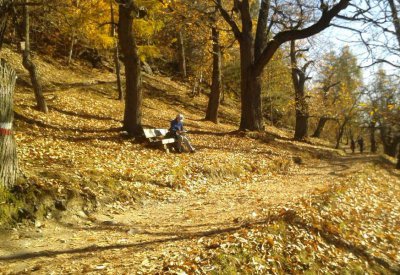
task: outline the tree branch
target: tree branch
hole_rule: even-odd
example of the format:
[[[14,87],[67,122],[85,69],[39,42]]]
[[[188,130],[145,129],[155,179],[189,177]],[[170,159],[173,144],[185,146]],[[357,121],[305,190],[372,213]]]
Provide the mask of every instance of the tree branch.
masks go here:
[[[233,32],[236,39],[241,40],[242,34],[239,28],[236,23],[233,19],[229,14],[227,10],[223,8],[221,2],[216,0],[213,0],[213,1],[220,12],[225,21],[231,26]]]
[[[368,68],[373,66],[377,64],[385,63],[390,65],[396,68],[400,68],[400,65],[396,64],[393,63],[387,60],[383,59],[378,59],[376,60],[370,64],[369,65],[361,66],[359,67],[362,68]]]
[[[340,0],[340,2],[332,7],[330,10],[323,8],[322,15],[318,21],[314,24],[304,29],[300,30],[295,30],[283,31],[279,33],[269,42],[258,60],[256,60],[254,67],[254,73],[259,75],[270,60],[280,45],[288,41],[292,40],[303,39],[309,37],[318,33],[330,26],[330,23],[333,18],[338,15],[338,13],[347,7],[350,1],[351,0]]]
[[[254,46],[255,50],[255,58],[258,58],[261,54],[267,42],[269,29],[267,27],[268,23],[267,25],[269,14],[270,4],[270,0],[261,0],[261,4],[258,17],[257,23],[257,27]]]

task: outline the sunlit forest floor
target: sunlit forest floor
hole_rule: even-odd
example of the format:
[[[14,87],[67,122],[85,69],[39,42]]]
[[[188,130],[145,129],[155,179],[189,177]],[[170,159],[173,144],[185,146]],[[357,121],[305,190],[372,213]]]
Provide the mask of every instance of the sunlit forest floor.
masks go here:
[[[340,150],[333,150],[324,140],[312,139],[307,143],[292,142],[290,131],[268,127],[265,133],[237,133],[238,103],[229,97],[221,109],[221,123],[217,125],[203,120],[207,99],[205,95],[191,97],[189,87],[162,76],[144,76],[144,123],[147,127],[166,128],[177,113],[184,113],[190,138],[198,151],[194,154],[167,154],[158,148],[148,146],[146,142],[130,139],[120,132],[124,104],[117,100],[113,74],[77,66],[67,69],[54,62],[38,60],[50,113],[43,114],[35,110],[33,93],[27,85],[28,81],[13,53],[7,49],[2,52],[20,71],[15,100],[16,119],[15,123],[19,162],[25,178],[19,185],[20,190],[32,199],[34,210],[26,212],[27,220],[0,234],[0,274],[42,273],[47,274],[73,273],[132,274],[166,273],[173,274],[207,274],[326,273],[395,274],[400,272],[400,175],[379,155],[347,154]]]

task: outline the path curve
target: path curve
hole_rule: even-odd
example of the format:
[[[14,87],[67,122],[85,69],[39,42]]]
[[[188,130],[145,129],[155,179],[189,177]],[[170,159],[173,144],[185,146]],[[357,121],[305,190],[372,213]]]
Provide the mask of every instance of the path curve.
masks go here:
[[[0,274],[10,274],[39,270],[44,273],[81,272],[106,269],[108,265],[113,266],[113,270],[119,270],[133,272],[140,270],[143,265],[158,265],[165,252],[172,253],[186,248],[186,244],[189,240],[226,232],[232,232],[250,223],[261,221],[271,207],[283,205],[307,196],[316,191],[323,191],[331,184],[350,176],[358,170],[363,163],[378,160],[376,156],[365,157],[348,156],[327,160],[314,160],[287,174],[275,175],[247,183],[239,184],[224,183],[205,190],[196,190],[192,192],[177,192],[166,201],[148,200],[133,208],[116,207],[104,209],[98,213],[88,217],[83,213],[79,213],[62,222],[47,221],[35,228],[24,228],[2,234],[0,252]]]

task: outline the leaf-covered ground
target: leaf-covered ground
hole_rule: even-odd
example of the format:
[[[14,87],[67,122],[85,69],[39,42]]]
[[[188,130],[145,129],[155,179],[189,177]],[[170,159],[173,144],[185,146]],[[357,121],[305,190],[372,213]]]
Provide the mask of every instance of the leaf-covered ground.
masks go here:
[[[394,274],[399,272],[400,187],[399,174],[389,167],[377,156],[344,156],[317,139],[306,144],[290,141],[291,133],[271,127],[264,134],[235,132],[238,118],[236,101],[230,100],[222,107],[221,121],[219,125],[203,121],[206,96],[191,98],[187,87],[165,77],[145,76],[144,125],[167,128],[170,120],[179,112],[185,114],[190,136],[197,150],[196,154],[169,154],[140,142],[129,139],[120,132],[123,104],[117,101],[112,74],[79,68],[69,70],[39,60],[50,112],[44,115],[35,110],[33,94],[28,86],[19,85],[15,99],[16,111],[16,135],[20,165],[25,175],[21,189],[36,188],[42,202],[35,221],[19,225],[14,229],[2,232],[0,239],[0,274],[35,273],[42,274],[120,273],[220,274],[311,273],[373,273]],[[18,65],[11,50],[1,51]],[[21,70],[20,78],[23,85],[26,76]]]

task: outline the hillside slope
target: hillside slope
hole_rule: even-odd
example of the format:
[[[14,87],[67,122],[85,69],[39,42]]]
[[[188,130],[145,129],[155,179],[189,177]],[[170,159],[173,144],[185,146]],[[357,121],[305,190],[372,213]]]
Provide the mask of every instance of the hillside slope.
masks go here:
[[[127,138],[120,130],[124,104],[116,100],[114,76],[109,73],[79,67],[67,69],[56,63],[48,63],[38,58],[50,112],[43,114],[35,110],[33,93],[29,88],[26,74],[19,70],[20,84],[16,89],[15,102],[16,117],[15,126],[19,160],[25,177],[18,186],[18,190],[28,195],[36,205],[22,211],[29,222],[18,225],[17,230],[1,232],[0,273],[9,274],[38,271],[42,273],[83,273],[88,272],[113,274],[117,272],[142,273],[222,273],[233,274],[244,270],[249,273],[288,273],[324,269],[329,273],[369,269],[373,272],[395,273],[399,264],[399,210],[400,190],[398,172],[390,170],[378,156],[349,156],[325,146],[323,141],[314,140],[309,144],[290,141],[291,133],[271,127],[264,133],[236,132],[239,115],[237,101],[228,101],[221,109],[222,123],[217,125],[202,120],[207,100],[205,95],[192,98],[186,86],[161,76],[144,75],[144,124],[148,127],[167,127],[177,113],[184,113],[190,138],[198,151],[194,154],[168,154],[143,142]],[[18,55],[7,49],[1,52],[18,68]]]
[[[19,85],[16,90],[15,102],[16,118],[15,124],[19,158],[21,167],[27,178],[36,184],[50,190],[62,200],[66,200],[77,192],[88,198],[96,198],[96,203],[112,201],[117,198],[125,202],[132,202],[144,195],[152,197],[162,197],[164,192],[159,192],[160,186],[169,192],[171,188],[196,188],[208,181],[212,185],[235,180],[240,182],[250,178],[264,177],[273,173],[286,172],[296,168],[291,157],[302,155],[307,158],[317,146],[290,142],[286,132],[271,128],[274,134],[235,133],[239,119],[237,102],[232,101],[221,107],[221,123],[217,125],[202,120],[206,107],[207,97],[203,95],[191,99],[189,89],[165,77],[144,75],[144,98],[143,123],[145,127],[168,128],[169,122],[178,113],[182,113],[186,116],[185,125],[191,132],[190,137],[199,153],[192,155],[167,154],[156,148],[150,148],[144,143],[137,143],[125,137],[120,131],[124,105],[116,99],[114,78],[112,74],[80,67],[69,70],[56,63],[50,64],[38,58],[38,68],[44,84],[46,97],[50,112],[46,115],[36,110],[33,93],[27,85]],[[28,77],[19,64],[19,56],[7,49],[1,53],[18,69],[20,84],[29,83]],[[337,154],[333,149],[320,147],[322,151],[315,154]],[[275,137],[283,137],[274,142]]]

